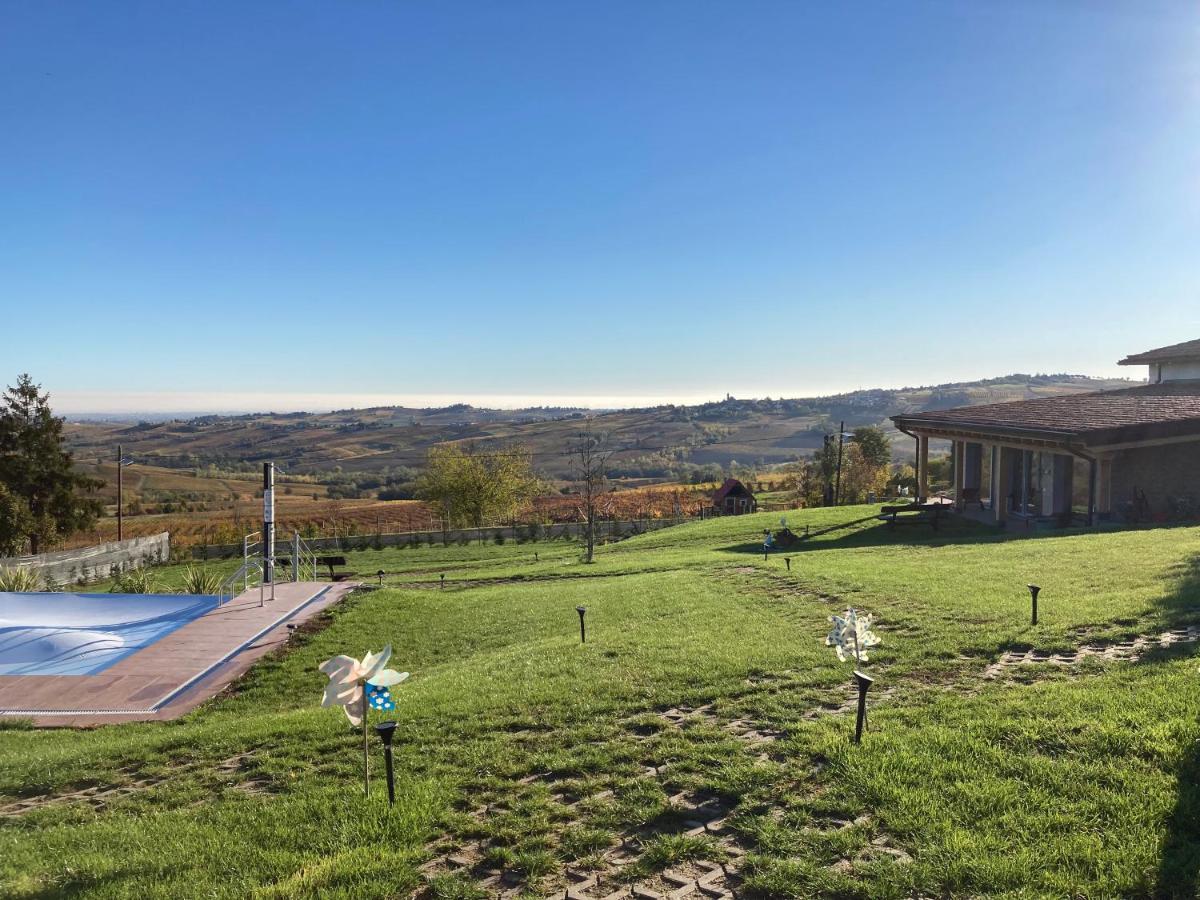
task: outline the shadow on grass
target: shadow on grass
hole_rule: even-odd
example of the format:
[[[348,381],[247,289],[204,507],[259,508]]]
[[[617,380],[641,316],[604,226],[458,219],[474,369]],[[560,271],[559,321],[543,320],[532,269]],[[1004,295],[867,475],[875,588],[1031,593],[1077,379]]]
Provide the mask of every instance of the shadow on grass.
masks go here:
[[[1016,541],[1058,539],[1093,534],[1109,534],[1154,529],[1195,528],[1196,522],[1160,524],[1144,526],[1109,526],[1099,530],[1083,527],[1034,529],[1014,528],[1004,529],[956,514],[951,514],[942,519],[936,529],[929,522],[912,520],[893,526],[873,514],[800,535],[799,540],[789,547],[774,547],[768,555],[780,556],[809,552],[880,546],[940,546],[954,544],[983,544]],[[750,542],[717,548],[719,552],[762,556],[763,552],[761,531]]]
[[[1183,753],[1176,772],[1177,792],[1175,805],[1166,825],[1166,830],[1156,884],[1155,896],[1166,898],[1184,897],[1193,898],[1200,895],[1200,736],[1193,732],[1193,737]],[[1196,555],[1180,565],[1179,575],[1181,579],[1176,590],[1162,600],[1170,625],[1176,626],[1188,621],[1194,622],[1200,603],[1200,555]],[[1142,662],[1151,664],[1164,659],[1179,656],[1174,647],[1163,651],[1156,651],[1143,657]]]
[[[1156,897],[1196,897],[1200,881],[1200,740],[1194,740],[1184,755],[1177,772],[1178,792],[1174,809],[1166,825],[1166,833],[1158,873]]]

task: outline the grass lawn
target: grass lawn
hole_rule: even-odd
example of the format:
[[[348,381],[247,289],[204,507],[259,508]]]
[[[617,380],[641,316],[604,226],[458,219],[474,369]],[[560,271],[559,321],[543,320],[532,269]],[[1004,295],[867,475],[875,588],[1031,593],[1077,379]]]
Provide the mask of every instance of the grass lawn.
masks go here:
[[[84,733],[0,726],[0,896],[344,897],[560,895],[569,883],[593,898],[633,881],[664,894],[675,887],[663,873],[737,872],[712,881],[745,896],[802,897],[1015,896],[1195,897],[1200,876],[1200,676],[1194,643],[1148,652],[1135,662],[1089,656],[1074,666],[1026,665],[983,676],[1004,652],[1066,651],[1200,623],[1200,528],[1007,536],[970,523],[952,523],[938,532],[884,528],[865,506],[788,513],[792,530],[810,529],[809,541],[763,560],[760,537],[779,513],[695,522],[603,547],[589,566],[569,542],[366,551],[349,556],[359,574],[387,571],[385,588],[356,593],[255,668],[230,692],[173,723],[118,725]],[[361,795],[359,738],[339,711],[320,709],[320,661],[342,652],[358,656],[387,642],[411,679],[397,690],[396,721],[397,804],[387,806],[377,740],[371,736],[375,780],[370,798]],[[862,667],[877,679],[863,745],[852,745],[851,669],[823,645],[828,616],[850,604],[875,614],[881,643]],[[1027,581],[1042,585],[1041,624],[1030,627]],[[579,644],[577,605],[587,606],[588,643]],[[168,584],[182,567],[157,573]]]

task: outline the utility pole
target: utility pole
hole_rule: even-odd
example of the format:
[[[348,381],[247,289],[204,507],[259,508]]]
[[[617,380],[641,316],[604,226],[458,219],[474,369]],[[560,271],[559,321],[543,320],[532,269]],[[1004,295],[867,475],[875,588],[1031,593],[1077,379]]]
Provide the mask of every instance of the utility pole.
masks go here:
[[[118,543],[123,539],[123,462],[122,445],[118,443],[117,454],[117,495]]]
[[[118,541],[123,540],[123,469],[132,464],[132,460],[126,459],[123,454],[123,448],[121,444],[118,444],[117,451],[117,497]]]

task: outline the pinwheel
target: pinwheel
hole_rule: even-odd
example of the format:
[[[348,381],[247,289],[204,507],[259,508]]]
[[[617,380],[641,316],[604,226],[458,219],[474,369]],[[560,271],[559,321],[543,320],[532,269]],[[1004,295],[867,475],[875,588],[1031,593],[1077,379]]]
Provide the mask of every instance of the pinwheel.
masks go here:
[[[369,793],[367,729],[366,723],[368,708],[392,711],[395,707],[389,688],[399,684],[409,678],[409,673],[396,671],[385,667],[392,653],[391,646],[387,645],[377,654],[368,653],[361,661],[347,655],[339,655],[322,663],[318,669],[329,677],[322,703],[322,707],[341,706],[352,725],[362,727],[364,789]]]
[[[368,653],[361,661],[349,656],[340,655],[322,663],[318,669],[331,679],[325,689],[322,707],[341,706],[352,725],[358,726],[363,723],[369,704],[377,699],[382,702],[374,708],[394,708],[388,688],[400,684],[409,677],[409,673],[385,668],[392,652],[390,644],[377,654]]]
[[[833,646],[840,662],[845,660],[851,655],[857,662],[868,661],[866,649],[881,643],[880,638],[869,630],[874,617],[870,614],[862,615],[854,608],[847,608],[843,616],[832,615],[828,619],[834,626],[825,641],[826,646]]]

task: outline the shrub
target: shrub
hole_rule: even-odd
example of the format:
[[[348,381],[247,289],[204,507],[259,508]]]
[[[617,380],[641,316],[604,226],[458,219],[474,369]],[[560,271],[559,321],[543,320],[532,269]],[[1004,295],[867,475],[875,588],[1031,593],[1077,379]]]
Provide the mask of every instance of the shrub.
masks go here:
[[[215,595],[219,592],[221,585],[221,579],[218,573],[203,567],[188,566],[185,571],[183,581],[183,592],[187,594],[206,595]]]
[[[116,580],[109,591],[113,593],[146,594],[156,593],[157,587],[157,582],[148,568],[141,567],[129,570]]]
[[[31,592],[38,591],[40,587],[40,580],[36,570],[21,568],[0,568],[0,591],[17,592]]]

